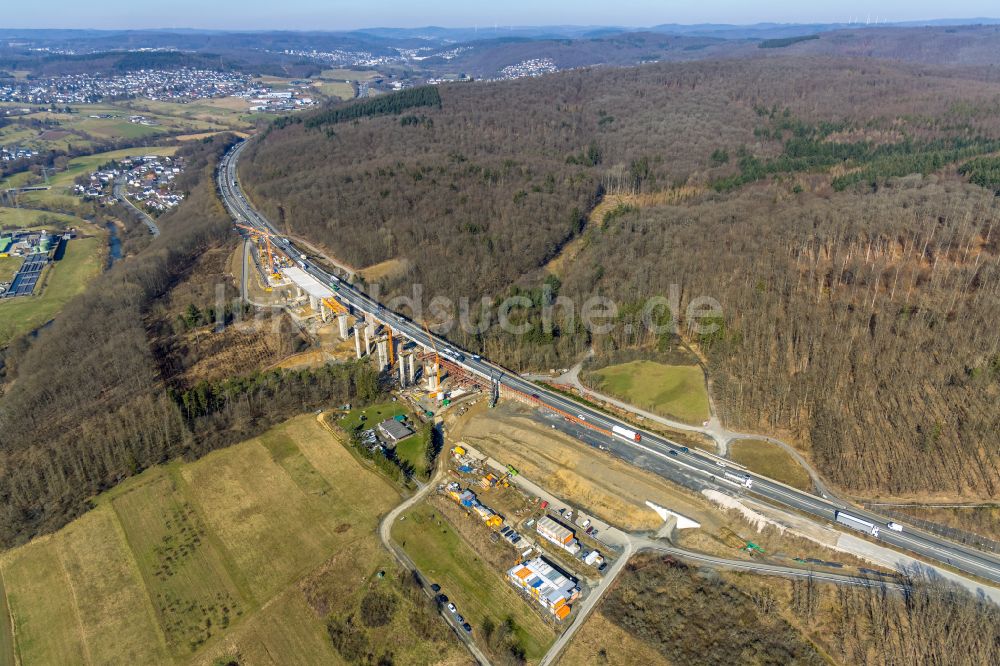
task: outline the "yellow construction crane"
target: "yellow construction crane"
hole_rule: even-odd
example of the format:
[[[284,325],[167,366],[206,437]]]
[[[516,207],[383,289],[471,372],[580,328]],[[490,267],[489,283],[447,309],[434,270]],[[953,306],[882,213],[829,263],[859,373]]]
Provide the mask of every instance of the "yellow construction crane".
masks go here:
[[[252,237],[259,241],[262,237],[265,241],[266,249],[266,255],[269,275],[279,280],[280,276],[276,271],[273,262],[273,253],[271,243],[271,234],[254,227],[240,224],[236,224],[236,226],[249,232]]]
[[[440,390],[441,384],[441,367],[440,358],[433,338],[425,321],[422,321],[423,326],[434,351],[435,357],[435,364],[437,376],[437,381],[436,386],[438,390]],[[431,397],[436,397],[437,391],[429,393]]]
[[[347,314],[348,312],[347,308],[334,298],[326,298],[321,301],[327,307],[333,312],[339,314]]]

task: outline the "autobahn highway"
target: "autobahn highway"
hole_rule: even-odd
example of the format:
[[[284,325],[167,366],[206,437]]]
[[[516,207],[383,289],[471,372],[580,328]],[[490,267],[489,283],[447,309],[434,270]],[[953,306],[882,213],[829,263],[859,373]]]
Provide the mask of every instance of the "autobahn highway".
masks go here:
[[[344,304],[373,316],[426,349],[436,347],[448,360],[481,377],[496,380],[504,387],[533,397],[541,407],[556,410],[609,433],[616,426],[639,432],[642,441],[636,442],[614,437],[615,444],[626,444],[634,455],[624,457],[655,461],[654,468],[668,466],[700,480],[708,487],[720,487],[761,496],[772,503],[832,523],[837,509],[865,519],[880,527],[879,541],[928,560],[948,565],[954,569],[1000,584],[1000,557],[958,544],[908,526],[901,533],[888,528],[888,519],[831,497],[825,497],[802,491],[765,477],[738,469],[752,480],[752,488],[747,488],[726,478],[725,471],[738,471],[731,467],[722,467],[718,458],[694,449],[689,451],[664,437],[638,429],[634,425],[548,390],[486,360],[458,349],[443,338],[435,336],[433,344],[422,326],[384,308],[357,289],[317,266],[310,260],[303,260],[304,270],[323,284],[337,287],[336,297]],[[238,183],[236,163],[248,143],[243,141],[225,155],[218,169],[218,185],[226,207],[238,222],[265,230],[273,235],[272,243],[291,258],[298,258],[304,255],[248,203]]]

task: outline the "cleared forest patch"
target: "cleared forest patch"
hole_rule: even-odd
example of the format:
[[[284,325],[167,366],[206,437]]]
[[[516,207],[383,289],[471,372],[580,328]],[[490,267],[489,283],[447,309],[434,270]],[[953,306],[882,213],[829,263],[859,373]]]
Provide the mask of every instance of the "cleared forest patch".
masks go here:
[[[595,389],[627,401],[639,407],[689,423],[701,423],[709,418],[709,403],[702,370],[698,365],[682,366],[665,365],[651,361],[637,360],[621,364],[608,366],[594,371],[587,376],[596,383]]]
[[[811,480],[806,470],[799,465],[790,454],[774,443],[763,440],[740,440],[730,445],[730,457],[736,462],[745,466],[752,471],[774,479],[791,486],[803,490],[809,490],[812,486]]]
[[[561,497],[579,504],[610,523],[631,530],[654,529],[662,526],[662,519],[644,503],[650,501],[680,512],[706,525],[717,523],[708,507],[698,498],[689,495],[656,476],[596,450],[529,418],[520,408],[502,404],[498,408],[487,413],[478,406],[469,412],[469,419],[453,427],[452,435],[467,442],[480,451],[505,464],[511,464],[528,478]]]
[[[403,258],[393,258],[364,268],[359,273],[367,282],[371,283],[402,276],[406,273],[410,266],[409,261]]]

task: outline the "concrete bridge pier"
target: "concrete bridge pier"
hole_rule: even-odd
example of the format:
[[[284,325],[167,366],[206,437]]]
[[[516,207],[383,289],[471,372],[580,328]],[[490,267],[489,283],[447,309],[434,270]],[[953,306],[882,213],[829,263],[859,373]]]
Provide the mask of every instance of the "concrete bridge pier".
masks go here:
[[[346,340],[348,337],[348,331],[347,314],[341,312],[337,317],[339,328],[339,334],[342,340]]]
[[[356,355],[357,359],[361,359],[363,355],[361,348],[360,330],[356,325],[354,328],[354,334]]]

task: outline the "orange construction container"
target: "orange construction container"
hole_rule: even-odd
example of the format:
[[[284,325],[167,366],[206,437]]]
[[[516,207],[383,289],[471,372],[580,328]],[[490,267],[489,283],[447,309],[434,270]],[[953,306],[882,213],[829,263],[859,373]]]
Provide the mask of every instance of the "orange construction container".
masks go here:
[[[561,621],[571,614],[571,607],[568,605],[563,605],[555,610],[555,616]]]

